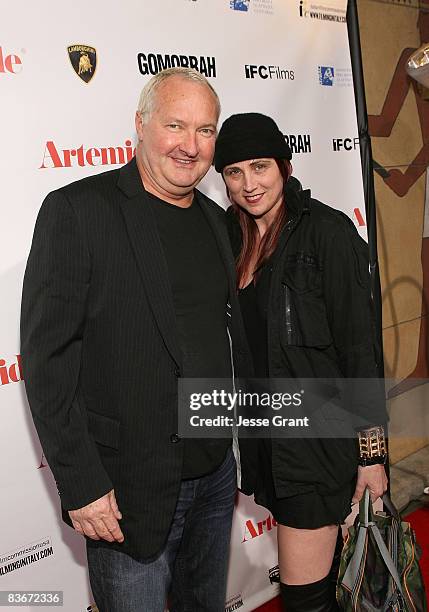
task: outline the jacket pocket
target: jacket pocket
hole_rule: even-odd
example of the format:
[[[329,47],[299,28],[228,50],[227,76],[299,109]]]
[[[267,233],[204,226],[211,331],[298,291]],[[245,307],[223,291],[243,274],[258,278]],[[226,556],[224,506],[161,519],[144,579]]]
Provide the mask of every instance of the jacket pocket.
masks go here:
[[[326,308],[323,297],[322,280],[322,273],[315,264],[297,263],[285,266],[282,279],[282,341],[287,345],[320,348],[328,346],[332,343],[332,338],[327,317]]]
[[[120,425],[119,421],[107,416],[96,413],[90,410],[87,410],[88,418],[88,425],[89,431],[93,438],[98,444],[115,449],[119,449],[120,429]]]

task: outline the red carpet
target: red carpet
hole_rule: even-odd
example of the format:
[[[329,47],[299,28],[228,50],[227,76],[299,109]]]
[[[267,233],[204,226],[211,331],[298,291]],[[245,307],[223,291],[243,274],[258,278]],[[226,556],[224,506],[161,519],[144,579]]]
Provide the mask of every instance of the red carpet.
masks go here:
[[[422,550],[422,555],[420,559],[420,566],[425,584],[427,600],[429,606],[429,505],[426,506],[415,511],[403,518],[411,523],[416,535],[416,539]]]
[[[417,541],[422,549],[422,555],[420,561],[420,565],[424,581],[425,581],[426,591],[429,605],[429,506],[417,510],[403,518],[410,522],[415,532]],[[281,604],[280,598],[276,598],[257,608],[254,612],[283,612]]]

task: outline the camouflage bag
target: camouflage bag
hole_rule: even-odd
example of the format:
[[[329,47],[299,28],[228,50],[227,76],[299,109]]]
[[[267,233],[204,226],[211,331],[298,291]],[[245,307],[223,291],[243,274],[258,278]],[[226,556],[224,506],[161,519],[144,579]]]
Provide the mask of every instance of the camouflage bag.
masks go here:
[[[426,612],[427,608],[424,585],[418,562],[420,552],[417,546],[414,533],[409,523],[401,520],[401,517],[388,496],[383,496],[383,503],[391,515],[373,512],[369,491],[367,488],[360,502],[359,513],[353,526],[349,528],[347,537],[342,552],[337,587],[337,599],[340,609],[349,612]]]

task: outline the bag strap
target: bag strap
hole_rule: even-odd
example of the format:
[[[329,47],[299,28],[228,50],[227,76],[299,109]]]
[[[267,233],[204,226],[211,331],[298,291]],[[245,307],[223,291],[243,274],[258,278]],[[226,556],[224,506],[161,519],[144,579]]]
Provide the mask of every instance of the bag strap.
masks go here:
[[[360,567],[364,559],[365,551],[365,547],[367,536],[367,528],[362,525],[360,525],[358,529],[355,548],[352,556],[350,559],[341,582],[348,590],[353,591],[353,590],[358,579]]]
[[[398,590],[403,598],[405,599],[401,584],[400,578],[397,569],[387,548],[381,536],[380,532],[378,528],[375,524],[368,526],[373,535],[378,547],[380,553],[387,568],[393,579],[396,584]]]
[[[361,567],[366,555],[366,543],[368,536],[368,529],[372,532],[375,541],[383,560],[401,595],[405,599],[402,588],[398,571],[375,523],[372,519],[372,505],[370,502],[370,496],[369,489],[366,488],[359,505],[359,525],[355,548],[354,552],[350,560],[342,580],[342,584],[351,591],[355,589]],[[386,497],[389,503],[385,505],[395,518],[399,516],[399,526],[401,523],[399,514],[390,499]]]
[[[370,502],[370,493],[368,488],[366,486],[364,494],[361,499],[359,503],[359,523],[367,528],[371,519],[372,521],[372,505]]]
[[[374,515],[373,512],[372,503],[370,497],[370,493],[368,487],[366,487],[364,494],[361,499],[359,505],[359,521],[361,525],[368,526],[373,520]],[[399,512],[388,494],[384,493],[382,497],[383,504],[387,509],[391,516],[395,518],[399,525],[401,525],[402,520]]]
[[[370,499],[368,487],[366,488],[364,494],[361,499],[359,505],[359,524],[357,532],[356,542],[354,551],[343,577],[342,584],[351,591],[353,591],[359,576],[359,571],[364,560],[367,536],[367,529],[369,522],[369,514],[370,510],[369,505]]]
[[[382,499],[384,505],[388,510],[391,515],[398,521],[399,525],[400,525],[402,520],[398,510],[397,509],[393,503],[391,499],[387,494],[383,494]]]

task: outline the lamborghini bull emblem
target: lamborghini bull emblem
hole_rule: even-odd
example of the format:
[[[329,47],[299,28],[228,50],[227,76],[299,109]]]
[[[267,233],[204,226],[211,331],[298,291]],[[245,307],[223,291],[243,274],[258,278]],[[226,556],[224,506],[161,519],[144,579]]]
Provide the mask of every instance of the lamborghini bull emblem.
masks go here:
[[[89,83],[93,77],[95,73],[97,62],[97,53],[95,48],[84,45],[76,44],[68,47],[67,50],[70,61],[75,72],[85,83]]]

